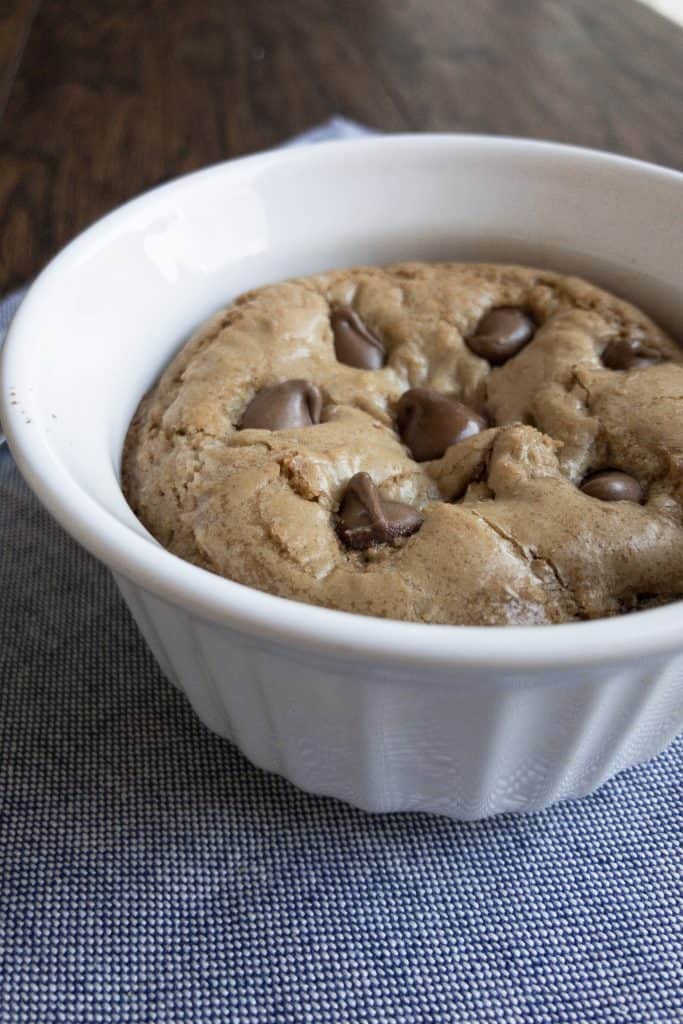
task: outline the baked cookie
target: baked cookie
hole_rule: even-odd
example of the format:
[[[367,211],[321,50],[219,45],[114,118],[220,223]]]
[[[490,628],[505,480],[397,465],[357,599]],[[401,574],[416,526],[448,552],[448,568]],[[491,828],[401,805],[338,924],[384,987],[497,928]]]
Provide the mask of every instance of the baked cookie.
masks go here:
[[[249,291],[208,321],[184,347],[141,403],[128,432],[123,459],[123,488],[130,505],[149,531],[170,551],[210,571],[274,594],[353,612],[419,622],[489,625],[554,623],[608,616],[676,599],[683,593],[683,351],[639,310],[583,280],[516,266],[415,263],[337,271]]]

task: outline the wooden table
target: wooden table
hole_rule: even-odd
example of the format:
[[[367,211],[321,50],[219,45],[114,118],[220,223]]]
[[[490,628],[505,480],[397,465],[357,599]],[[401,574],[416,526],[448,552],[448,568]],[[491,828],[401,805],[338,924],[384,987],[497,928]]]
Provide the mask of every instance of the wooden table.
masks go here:
[[[466,130],[549,138],[609,149],[681,168],[683,164],[683,30],[632,0],[146,0],[8,0],[0,6],[0,294],[32,277],[67,240],[111,207],[165,179],[212,162],[267,147],[337,112],[384,130]]]

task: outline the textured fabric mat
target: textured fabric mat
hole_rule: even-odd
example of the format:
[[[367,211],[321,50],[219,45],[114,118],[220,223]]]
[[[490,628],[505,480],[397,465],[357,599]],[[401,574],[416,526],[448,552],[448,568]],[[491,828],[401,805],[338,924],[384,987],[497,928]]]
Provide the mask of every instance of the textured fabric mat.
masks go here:
[[[370,816],[331,800],[306,796],[278,778],[253,769],[231,745],[209,733],[158,670],[105,571],[66,537],[29,495],[5,446],[0,451],[0,1016],[1,1024],[212,1024],[419,1024],[423,1022],[470,1024],[673,1024],[683,1019],[681,856],[683,738],[652,762],[623,773],[590,797],[526,817],[507,816],[464,825],[425,815]]]

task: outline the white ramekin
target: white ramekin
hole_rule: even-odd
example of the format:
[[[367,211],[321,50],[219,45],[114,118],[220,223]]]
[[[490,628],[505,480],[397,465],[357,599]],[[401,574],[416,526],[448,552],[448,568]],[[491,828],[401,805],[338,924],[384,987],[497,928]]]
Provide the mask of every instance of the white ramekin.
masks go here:
[[[514,139],[429,135],[386,137],[273,152],[210,168],[155,190],[105,218],[73,242],[38,278],[14,321],[2,355],[0,415],[22,473],[49,510],[74,537],[110,567],[136,620],[168,677],[184,691],[206,726],[233,740],[258,766],[280,773],[308,791],[333,795],[373,811],[419,809],[461,818],[540,808],[555,800],[588,793],[616,771],[659,752],[683,725],[683,604],[677,603],[624,618],[551,627],[479,628],[407,624],[355,616],[280,599],[206,573],[164,551],[133,516],[119,489],[119,459],[126,427],[141,395],[193,327],[240,291],[258,284],[331,267],[411,258],[513,261],[582,274],[640,304],[674,334],[683,324],[681,287],[683,174],[609,155]]]

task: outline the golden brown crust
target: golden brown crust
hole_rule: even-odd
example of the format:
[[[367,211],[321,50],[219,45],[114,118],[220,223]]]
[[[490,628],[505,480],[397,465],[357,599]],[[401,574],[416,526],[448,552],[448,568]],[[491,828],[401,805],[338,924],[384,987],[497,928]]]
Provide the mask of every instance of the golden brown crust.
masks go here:
[[[137,411],[127,437],[123,461],[123,491],[142,522],[170,551],[216,573],[276,594],[351,611],[422,622],[482,624],[550,623],[610,615],[683,595],[683,352],[640,311],[584,281],[528,268],[471,264],[405,264],[384,268],[359,268],[291,281],[250,292],[204,325],[173,361]],[[415,463],[394,429],[395,403],[408,387],[442,389],[489,416],[495,427],[448,449],[440,460]],[[348,480],[359,471],[368,471],[386,497],[419,506],[425,523],[412,537],[362,553],[344,549],[335,532],[335,513]],[[298,377],[314,382],[325,396],[322,424],[276,431],[235,428],[248,402],[263,387]],[[464,340],[490,308],[508,305],[526,308],[540,326],[534,338],[518,355],[496,369],[470,351]],[[331,305],[352,306],[387,346],[387,366],[373,372],[337,362],[329,320]],[[646,504],[598,501],[577,489],[584,474],[610,466],[637,477],[648,493]],[[609,341],[636,333],[665,355],[662,364],[628,371],[607,370],[599,357]]]

